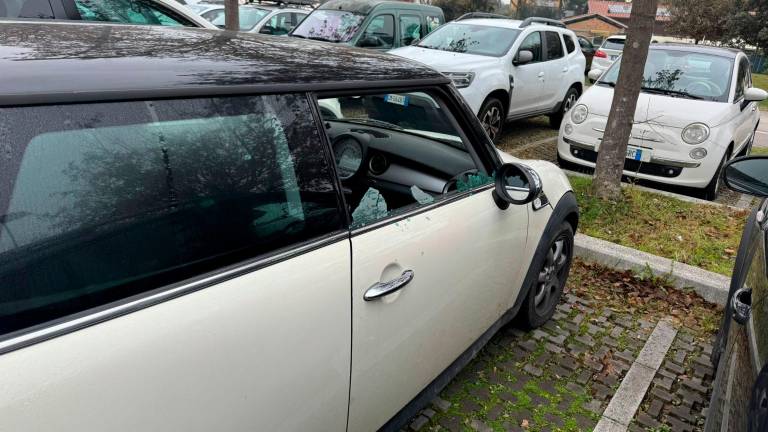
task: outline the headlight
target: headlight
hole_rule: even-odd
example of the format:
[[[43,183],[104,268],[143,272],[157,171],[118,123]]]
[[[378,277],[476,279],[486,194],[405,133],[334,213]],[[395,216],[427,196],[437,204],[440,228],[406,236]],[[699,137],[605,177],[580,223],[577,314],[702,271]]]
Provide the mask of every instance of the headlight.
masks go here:
[[[707,125],[700,123],[694,123],[687,126],[682,132],[681,136],[683,141],[689,144],[694,145],[700,144],[706,140],[709,136],[710,131]]]
[[[586,119],[588,115],[588,109],[586,105],[580,104],[571,110],[571,119],[575,124],[579,124],[583,123]]]
[[[474,79],[476,73],[470,72],[448,72],[444,74],[451,79],[456,87],[457,88],[464,88],[469,87]]]
[[[701,147],[698,147],[693,149],[690,153],[690,157],[697,160],[702,159],[707,156],[708,153],[706,149]]]

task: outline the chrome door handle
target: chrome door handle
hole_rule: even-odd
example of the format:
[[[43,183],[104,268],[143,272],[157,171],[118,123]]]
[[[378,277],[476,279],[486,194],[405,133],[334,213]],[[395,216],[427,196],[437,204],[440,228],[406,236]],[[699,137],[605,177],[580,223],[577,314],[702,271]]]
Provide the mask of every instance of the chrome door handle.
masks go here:
[[[413,280],[414,274],[413,270],[405,270],[401,276],[386,282],[379,282],[373,285],[364,293],[364,301],[371,301],[395,292],[403,288]]]
[[[738,323],[743,325],[747,323],[751,314],[751,303],[752,305],[751,296],[752,292],[751,289],[745,288],[741,288],[735,292],[731,300],[732,314],[734,320]]]

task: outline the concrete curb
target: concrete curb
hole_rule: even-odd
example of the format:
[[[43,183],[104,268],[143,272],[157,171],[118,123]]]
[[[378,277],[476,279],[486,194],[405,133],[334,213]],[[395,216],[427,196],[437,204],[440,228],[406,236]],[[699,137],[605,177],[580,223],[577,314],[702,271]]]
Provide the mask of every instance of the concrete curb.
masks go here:
[[[616,244],[578,233],[575,240],[575,256],[590,261],[615,269],[643,271],[649,268],[654,275],[663,277],[670,276],[677,288],[691,288],[708,302],[724,305],[727,299],[730,282],[728,277],[692,266]]]
[[[705,205],[716,207],[725,207],[736,210],[748,210],[752,201],[751,198],[743,195],[743,193],[741,199],[745,200],[740,202],[746,203],[745,207],[735,206],[720,203],[701,199],[684,195],[666,191],[647,187],[629,183],[623,182],[620,185],[625,188],[634,188],[638,190],[649,192],[673,198],[690,203]],[[563,169],[562,171],[569,176],[587,178],[593,178],[593,176],[589,174]]]

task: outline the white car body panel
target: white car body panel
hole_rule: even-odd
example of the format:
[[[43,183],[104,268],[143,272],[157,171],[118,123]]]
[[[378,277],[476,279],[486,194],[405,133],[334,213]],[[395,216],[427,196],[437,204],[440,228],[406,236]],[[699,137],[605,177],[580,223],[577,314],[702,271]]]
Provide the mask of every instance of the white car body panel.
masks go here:
[[[54,339],[0,355],[0,431],[109,431],[113,432],[158,431],[248,431],[307,430],[342,431],[346,428],[351,343],[350,266],[349,241],[342,241],[210,287]]]
[[[476,75],[470,86],[458,90],[477,115],[487,98],[493,91],[503,91],[510,97],[510,101],[507,119],[514,119],[541,114],[554,109],[564,98],[569,88],[574,85],[583,85],[586,60],[579,48],[569,53],[561,40],[564,57],[552,60],[518,66],[514,66],[512,62],[521,44],[530,33],[537,31],[551,31],[571,35],[577,47],[579,43],[572,31],[544,25],[534,24],[523,28],[508,52],[500,57],[486,56],[429,49],[416,46],[404,47],[390,51],[390,53],[421,62],[444,73],[453,72],[472,72]],[[517,29],[520,21],[491,19],[468,19],[460,22],[468,24],[484,25]],[[514,89],[509,85],[514,81]]]
[[[511,206],[506,210],[499,210],[491,196],[491,188],[400,221],[353,237],[353,355],[349,431],[375,431],[432,381],[513,305],[532,255],[508,252],[524,250],[528,231],[528,206]],[[414,280],[400,291],[379,301],[364,302],[363,294],[371,285],[399,277],[404,270],[413,270]]]
[[[686,187],[704,188],[712,179],[729,147],[733,142],[732,157],[744,149],[759,121],[759,113],[756,102],[752,102],[742,111],[740,104],[732,101],[737,78],[733,72],[729,102],[720,102],[682,98],[656,94],[642,93],[639,96],[629,145],[650,150],[653,158],[697,164],[697,167],[685,167],[679,176],[670,178],[629,171],[623,171],[626,176]],[[576,103],[588,106],[589,114],[586,121],[578,125],[574,124],[570,118],[566,118],[561,125],[558,140],[558,156],[566,161],[593,168],[594,163],[574,157],[570,151],[570,144],[565,142],[565,138],[593,147],[598,151],[611,109],[614,92],[612,88],[593,84]],[[691,145],[683,142],[681,136],[683,129],[693,123],[703,123],[710,127],[709,139],[698,145]],[[690,157],[690,151],[698,147],[704,147],[708,153],[704,159],[695,160]],[[569,135],[565,135],[565,127],[570,124],[574,131]]]
[[[178,14],[191,21],[199,27],[208,29],[219,30],[216,26],[211,23],[192,11],[184,5],[174,0],[152,0],[156,3],[160,4],[166,8],[171,9]]]

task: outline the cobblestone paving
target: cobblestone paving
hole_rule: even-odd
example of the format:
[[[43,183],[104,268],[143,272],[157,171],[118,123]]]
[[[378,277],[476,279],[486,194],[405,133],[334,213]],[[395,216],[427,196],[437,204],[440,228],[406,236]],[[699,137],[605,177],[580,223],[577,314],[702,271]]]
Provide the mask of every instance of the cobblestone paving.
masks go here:
[[[592,430],[662,314],[632,315],[606,304],[601,295],[576,295],[572,289],[563,299],[551,321],[541,328],[526,333],[511,325],[502,329],[464,370],[451,382],[431,404],[412,420],[405,430],[416,431],[573,431]],[[682,327],[632,426],[632,430],[698,430],[703,423],[702,412],[709,398],[712,370],[703,360],[711,346],[700,342],[701,337]],[[578,262],[574,267],[576,284],[583,280],[577,274],[588,271]]]

